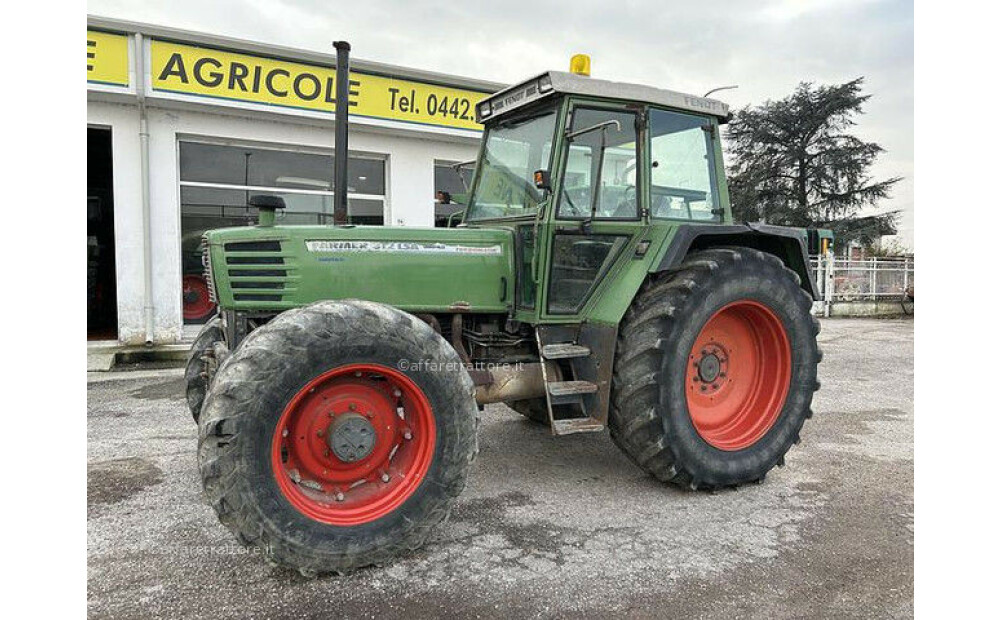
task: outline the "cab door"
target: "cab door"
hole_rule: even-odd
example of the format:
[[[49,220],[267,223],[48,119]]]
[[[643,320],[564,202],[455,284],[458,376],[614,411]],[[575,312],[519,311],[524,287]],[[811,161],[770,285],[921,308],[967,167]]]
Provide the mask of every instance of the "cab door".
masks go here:
[[[544,271],[540,299],[542,316],[549,322],[578,322],[607,289],[608,277],[634,254],[636,242],[647,227],[646,205],[647,199],[643,176],[645,153],[644,110],[631,106],[579,103],[571,106],[564,133],[550,210],[544,226],[544,241],[542,266]]]

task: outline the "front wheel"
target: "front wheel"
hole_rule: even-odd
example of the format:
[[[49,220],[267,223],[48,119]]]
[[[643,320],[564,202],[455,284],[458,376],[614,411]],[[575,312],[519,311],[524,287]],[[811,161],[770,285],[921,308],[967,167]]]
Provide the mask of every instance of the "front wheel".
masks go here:
[[[214,359],[214,348],[216,343],[224,341],[221,318],[215,317],[207,322],[198,333],[189,352],[185,368],[186,400],[196,425],[198,422],[205,396],[218,364],[218,360]]]
[[[694,489],[711,489],[761,480],[775,465],[781,465],[808,417],[813,393],[819,386],[815,375],[821,355],[816,340],[820,325],[810,314],[811,300],[799,284],[798,277],[773,256],[748,248],[710,249],[690,255],[679,269],[647,284],[627,312],[617,346],[609,426],[613,440],[635,463],[658,478]]]
[[[477,451],[476,432],[477,411],[472,382],[456,352],[439,334],[415,317],[384,305],[359,301],[327,301],[288,311],[251,333],[218,371],[205,401],[200,428],[199,461],[205,491],[219,518],[245,544],[261,548],[274,561],[310,575],[322,572],[346,572],[365,565],[383,563],[423,544],[433,528],[447,517],[454,499],[463,489]]]

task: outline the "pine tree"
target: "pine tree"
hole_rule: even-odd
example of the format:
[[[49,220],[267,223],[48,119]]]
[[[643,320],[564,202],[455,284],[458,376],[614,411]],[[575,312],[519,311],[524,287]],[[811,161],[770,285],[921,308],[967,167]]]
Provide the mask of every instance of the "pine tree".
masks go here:
[[[843,248],[852,238],[867,242],[884,235],[895,234],[898,211],[860,218],[858,213],[889,196],[892,187],[900,178],[877,181],[870,176],[870,167],[883,148],[874,142],[866,142],[851,134],[864,103],[872,96],[862,93],[863,77],[843,84],[828,86],[803,82],[786,98],[743,109],[736,113],[726,132],[729,167],[729,184],[735,220],[751,222],[762,221],[778,225],[833,228]]]

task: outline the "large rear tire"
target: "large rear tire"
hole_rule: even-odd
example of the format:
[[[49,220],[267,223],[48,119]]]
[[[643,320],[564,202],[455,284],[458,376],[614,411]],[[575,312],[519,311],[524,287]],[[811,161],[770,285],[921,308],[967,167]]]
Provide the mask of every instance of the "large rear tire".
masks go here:
[[[693,489],[715,489],[761,480],[774,466],[783,464],[785,454],[798,439],[805,420],[811,416],[812,393],[819,388],[816,371],[821,354],[816,341],[820,323],[810,314],[812,300],[801,288],[798,277],[774,256],[743,247],[705,250],[690,255],[678,269],[648,282],[627,312],[619,333],[608,426],[613,440],[637,465],[661,480]]]
[[[189,409],[195,422],[198,422],[200,414],[207,390],[212,380],[217,364],[206,359],[206,355],[213,356],[213,348],[216,342],[224,340],[221,319],[216,317],[205,323],[199,332],[191,347],[185,367],[186,397]]]
[[[404,312],[380,304],[351,300],[321,302],[286,312],[251,333],[218,371],[205,401],[199,433],[199,463],[205,492],[218,516],[243,544],[261,549],[273,562],[295,568],[307,576],[322,572],[345,573],[362,566],[384,563],[423,544],[434,527],[446,519],[454,500],[463,489],[477,451],[476,428],[478,414],[472,382],[455,350],[427,324]]]

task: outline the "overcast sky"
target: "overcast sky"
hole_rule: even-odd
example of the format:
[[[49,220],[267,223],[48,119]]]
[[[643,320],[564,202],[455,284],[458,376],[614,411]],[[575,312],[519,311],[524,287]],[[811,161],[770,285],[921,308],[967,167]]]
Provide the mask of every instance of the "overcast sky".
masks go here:
[[[548,69],[566,70],[572,53],[592,55],[592,76],[641,83],[699,94],[720,85],[739,84],[739,89],[716,95],[736,107],[786,96],[798,82],[839,83],[864,75],[867,92],[873,96],[856,131],[865,139],[879,142],[887,151],[874,167],[875,177],[902,176],[891,200],[883,201],[878,210],[902,209],[901,240],[913,247],[913,2],[894,0],[578,0],[574,2],[507,0],[479,3],[467,0],[461,2],[381,0],[172,0],[168,2],[89,0],[90,14],[139,21],[327,52],[333,39],[350,40],[354,55],[364,59],[509,83]]]

